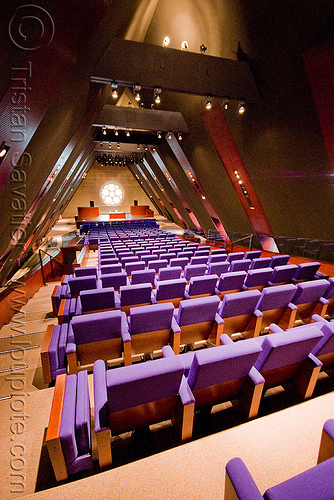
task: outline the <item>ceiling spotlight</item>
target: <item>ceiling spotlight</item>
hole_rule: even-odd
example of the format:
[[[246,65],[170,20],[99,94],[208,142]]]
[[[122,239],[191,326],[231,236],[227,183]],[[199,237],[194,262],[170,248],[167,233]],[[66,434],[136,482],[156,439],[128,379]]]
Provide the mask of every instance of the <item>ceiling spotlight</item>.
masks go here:
[[[182,135],[179,131],[178,136],[178,140],[181,141],[182,139]]]
[[[161,139],[162,138],[162,134],[161,131],[158,131],[157,134],[158,139]]]
[[[120,147],[120,143],[118,141],[117,146],[118,150]]]
[[[238,106],[238,110],[239,114],[243,114],[245,111],[245,101],[244,99],[240,99]]]
[[[188,50],[188,43],[185,39],[183,42],[182,40],[181,46],[181,50],[184,51]]]
[[[140,150],[140,145],[138,144],[137,146],[137,150]]]
[[[162,89],[160,88],[155,88],[154,91],[154,100],[155,104],[160,104],[161,100],[160,95],[162,91]]]
[[[103,135],[106,135],[107,134],[106,127],[104,126],[102,126],[102,131]]]
[[[168,140],[171,140],[172,138],[172,132],[168,132],[167,137]]]
[[[228,109],[230,100],[230,98],[226,96],[223,98],[223,102],[222,105],[224,109]]]
[[[162,45],[163,47],[167,47],[170,44],[171,40],[169,36],[168,35],[164,37]]]
[[[111,82],[111,93],[112,97],[116,99],[117,98],[118,98],[117,86],[116,82]]]
[[[139,102],[141,98],[140,96],[141,86],[139,85],[134,85],[133,89],[134,99],[138,102]]]
[[[128,128],[126,130],[126,136],[129,137],[130,137],[130,132]]]
[[[205,54],[205,53],[207,49],[207,48],[203,43],[200,47],[200,53]]]
[[[115,136],[118,136],[119,132],[118,133],[118,129],[116,126],[114,130]]]
[[[207,95],[206,98],[205,106],[207,110],[210,110],[212,107],[211,95]]]

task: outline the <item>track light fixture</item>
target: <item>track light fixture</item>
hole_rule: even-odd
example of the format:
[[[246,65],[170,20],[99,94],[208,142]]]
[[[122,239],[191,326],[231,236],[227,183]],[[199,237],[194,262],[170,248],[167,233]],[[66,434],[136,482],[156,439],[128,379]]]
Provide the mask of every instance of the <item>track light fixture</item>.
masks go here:
[[[207,95],[206,98],[205,107],[208,111],[209,110],[212,108],[212,100],[211,102],[212,97],[211,95]]]
[[[238,110],[239,114],[243,114],[245,111],[245,101],[244,99],[240,99],[238,106]]]
[[[167,137],[168,140],[171,140],[173,136],[172,133],[173,132],[168,132]]]
[[[205,54],[205,53],[207,49],[207,48],[203,43],[200,47],[200,52],[201,54]]]
[[[141,98],[140,96],[141,86],[136,84],[137,85],[134,85],[133,89],[134,99],[138,102],[139,102]]]
[[[155,88],[154,91],[154,100],[155,104],[160,104],[161,100],[160,96],[162,91],[162,89],[160,88]]]
[[[161,139],[162,138],[162,134],[161,131],[158,131],[157,134],[158,139]]]
[[[189,46],[187,41],[185,39],[183,42],[182,40],[181,46],[181,50],[184,51],[188,50],[188,46]]]
[[[182,135],[179,131],[178,136],[178,140],[181,141],[183,137],[182,136]]]
[[[117,99],[118,98],[118,94],[117,90],[118,86],[114,80],[112,83],[111,81],[111,94],[114,99]]]
[[[226,95],[223,99],[223,101],[222,105],[224,109],[228,109],[230,100],[231,99],[227,96]]]
[[[162,45],[163,47],[167,47],[170,44],[171,40],[169,36],[168,35],[164,37]]]

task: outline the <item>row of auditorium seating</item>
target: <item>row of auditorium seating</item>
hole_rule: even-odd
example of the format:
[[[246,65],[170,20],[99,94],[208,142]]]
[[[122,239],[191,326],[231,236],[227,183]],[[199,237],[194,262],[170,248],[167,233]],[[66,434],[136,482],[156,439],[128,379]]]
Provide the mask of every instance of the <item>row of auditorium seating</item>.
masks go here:
[[[220,336],[221,346],[176,355],[170,346],[163,346],[163,358],[108,370],[102,358],[95,361],[93,369],[95,432],[100,467],[112,466],[112,452],[111,437],[159,422],[171,419],[183,442],[192,438],[195,411],[211,409],[215,405],[228,401],[236,401],[248,418],[255,418],[258,414],[265,391],[278,385],[292,384],[302,398],[311,398],[322,366],[322,355],[327,356],[326,345],[332,344],[333,349],[334,323],[315,316],[313,323],[280,332],[277,326],[271,325],[272,334],[235,343],[226,335]],[[57,376],[46,441],[57,481],[65,479],[68,475],[91,467],[91,439],[90,405],[86,371],[81,371],[77,374]],[[249,489],[249,496],[225,497],[230,498],[256,498]],[[284,498],[300,498],[293,495]],[[236,482],[232,482],[237,491]]]
[[[275,323],[284,329],[293,327],[298,322],[309,323],[314,313],[324,317],[330,303],[332,312],[334,299],[324,299],[323,294],[334,285],[325,279],[300,283],[296,285],[290,284],[267,288],[226,294],[222,300],[216,295],[174,300],[165,297],[157,303],[159,288],[152,292],[150,284],[124,286],[118,295],[113,288],[82,291],[77,299],[66,299],[60,324],[52,326],[47,331],[41,354],[44,379],[47,384],[59,373],[65,371],[68,363],[70,372],[74,372],[82,365],[92,363],[103,349],[103,359],[108,360],[122,358],[125,364],[131,364],[132,356],[161,349],[165,344],[171,344],[176,354],[180,352],[180,346],[205,341],[218,345],[218,334],[226,333],[231,337],[237,334],[245,338],[256,337],[265,332],[271,323]],[[181,280],[162,281],[157,285],[174,284]],[[126,296],[123,303],[123,290]]]

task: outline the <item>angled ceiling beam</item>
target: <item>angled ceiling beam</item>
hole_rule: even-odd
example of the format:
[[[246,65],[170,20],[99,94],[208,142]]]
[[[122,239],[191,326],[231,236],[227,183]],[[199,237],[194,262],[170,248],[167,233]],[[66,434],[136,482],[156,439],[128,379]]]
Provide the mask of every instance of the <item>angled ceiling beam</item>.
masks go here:
[[[244,98],[247,102],[257,102],[259,97],[255,82],[249,66],[247,62],[232,60],[154,45],[115,38],[111,42],[92,75],[90,81],[98,83],[108,83],[115,82],[121,85],[130,86],[138,84],[145,88],[160,88],[169,91],[200,95],[209,95],[220,97],[228,96],[232,99]]]

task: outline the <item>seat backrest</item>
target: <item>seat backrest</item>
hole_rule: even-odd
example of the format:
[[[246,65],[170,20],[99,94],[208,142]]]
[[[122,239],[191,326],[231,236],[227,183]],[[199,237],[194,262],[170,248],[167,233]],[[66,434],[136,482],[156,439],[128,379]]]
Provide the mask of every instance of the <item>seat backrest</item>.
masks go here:
[[[245,280],[247,274],[246,271],[236,271],[234,272],[221,273],[219,281],[218,283],[217,288],[220,292],[231,290],[241,290],[243,284]]]
[[[115,264],[111,264],[105,265],[106,264],[101,265],[99,269],[101,275],[109,274],[118,273],[122,271],[122,267],[121,263],[113,263]]]
[[[265,286],[267,285],[270,279],[273,272],[273,270],[270,266],[269,268],[250,269],[247,274],[244,284],[246,287]]]
[[[328,279],[329,284],[326,290],[323,295],[323,297],[329,300],[334,298],[334,278],[332,277]]]
[[[227,261],[231,263],[231,262],[235,260],[239,260],[244,258],[244,252],[231,252],[233,253],[229,253],[227,257]]]
[[[260,345],[254,339],[249,339],[246,341],[238,342],[230,345],[218,346],[214,348],[199,350],[194,354],[194,358],[189,371],[188,378],[188,383],[191,389],[196,395],[195,391],[234,380],[243,379],[247,376],[250,370],[256,361],[261,351]]]
[[[131,336],[132,335],[153,331],[165,330],[171,328],[171,326],[173,315],[174,307],[172,303],[167,302],[167,303],[148,305],[150,306],[141,306],[131,309],[130,308],[129,324]]]
[[[251,261],[250,259],[239,259],[237,260],[233,260],[231,263],[229,270],[229,272],[240,271],[248,271],[249,267],[250,267]]]
[[[207,268],[206,264],[188,264],[186,267],[185,265],[183,277],[188,281],[193,277],[196,276],[204,276],[205,272],[206,272]]]
[[[154,284],[155,274],[155,270],[153,269],[143,269],[145,270],[132,271],[131,276],[131,285],[139,284],[144,283],[149,283],[152,285]]]
[[[129,285],[120,287],[120,297],[121,307],[125,306],[138,304],[151,303],[151,299],[152,285],[149,283],[140,283],[142,284]]]
[[[305,262],[299,264],[297,269],[293,277],[294,281],[305,280],[310,280],[314,279],[314,277],[321,265],[319,262]]]
[[[78,295],[81,290],[85,290],[98,288],[97,287],[97,281],[95,276],[83,276],[81,277],[70,277],[68,280],[68,284],[70,289],[71,295]]]
[[[179,279],[181,276],[182,271],[182,267],[180,266],[170,266],[159,269],[159,271],[157,281],[161,281],[175,279]]]
[[[290,365],[296,365],[296,371],[299,364],[303,362],[311,352],[323,335],[319,328],[313,325],[305,325],[305,328],[295,332],[293,328],[288,331],[266,336],[261,346],[262,350],[254,365],[257,370],[262,373],[278,369]]]
[[[170,280],[158,281],[156,284],[156,300],[158,301],[163,300],[167,300],[177,298],[184,297],[185,289],[187,281],[183,278],[178,278],[180,279]]]
[[[176,321],[180,327],[188,325],[196,324],[215,320],[215,315],[217,311],[220,300],[215,294],[214,296],[195,298],[188,300],[181,301],[178,308],[174,314]]]
[[[274,268],[274,267],[287,264],[290,258],[290,255],[286,254],[280,254],[272,257],[270,266]]]
[[[271,267],[271,258],[269,257],[262,257],[258,258],[252,259],[252,261],[249,269],[255,269]]]
[[[294,275],[297,269],[297,266],[293,264],[288,264],[284,265],[274,266],[273,271],[271,278],[270,277],[270,282],[274,284],[279,283],[291,283]]]
[[[292,284],[288,284],[284,285],[279,285],[275,287],[268,287],[263,289],[260,298],[256,307],[261,311],[266,311],[280,308],[287,307],[289,303],[294,295],[296,291],[296,286]]]
[[[69,327],[69,333],[72,329],[76,345],[78,345],[115,338],[116,338],[121,336],[122,318],[126,314],[118,310],[113,311],[109,311],[94,313],[88,315],[76,316],[71,320]]]
[[[319,300],[323,295],[328,287],[329,283],[326,279],[320,279],[315,281],[309,281],[296,284],[297,289],[291,301],[292,303],[296,305],[315,302]]]
[[[208,269],[207,274],[215,274],[219,276],[223,273],[227,273],[230,266],[230,263],[225,260],[226,261],[218,262],[213,262],[208,264]]]
[[[126,272],[127,276],[131,276],[132,271],[143,270],[145,269],[145,262],[143,261],[132,262],[134,261],[127,263],[126,263],[124,267]]]
[[[106,258],[100,259],[100,268],[103,264],[105,266],[109,265],[120,264],[118,257],[113,257],[111,258]]]
[[[162,259],[158,260],[150,261],[148,264],[148,269],[154,269],[157,274],[161,268],[164,268],[168,266],[168,261],[165,259]]]
[[[75,277],[86,276],[93,276],[97,277],[97,268],[94,266],[89,266],[85,267],[79,267],[75,268],[74,273]]]
[[[209,294],[214,295],[216,286],[218,279],[218,275],[212,274],[211,275],[199,276],[192,277],[189,282],[188,293],[190,296],[194,296],[204,294]]]
[[[220,253],[216,254],[211,252],[211,253],[208,260],[208,264],[209,264],[217,262],[225,262],[227,259],[227,254],[225,253]]]
[[[189,259],[184,257],[185,258],[172,258],[169,262],[170,266],[181,266],[183,270],[188,263],[189,263]]]
[[[192,256],[190,259],[190,263],[191,265],[202,264],[207,264],[208,258],[205,254],[204,256]]]
[[[246,251],[245,254],[244,258],[246,259],[250,259],[252,260],[256,258],[260,258],[261,256],[261,250],[248,250],[250,251]]]
[[[250,291],[237,292],[225,295],[218,308],[218,313],[223,319],[229,317],[233,317],[241,315],[249,314],[253,313],[255,309],[261,295],[261,292],[257,290],[248,290]]]
[[[113,287],[117,290],[118,290],[120,286],[128,284],[127,283],[127,275],[126,273],[123,269],[121,272],[113,273],[109,274],[101,275],[101,279],[102,287],[104,288],[109,287]]]
[[[90,311],[96,311],[102,309],[111,309],[115,307],[115,294],[113,286],[108,288],[104,288],[93,290],[84,290],[80,292],[78,300],[80,300],[83,314]]]

